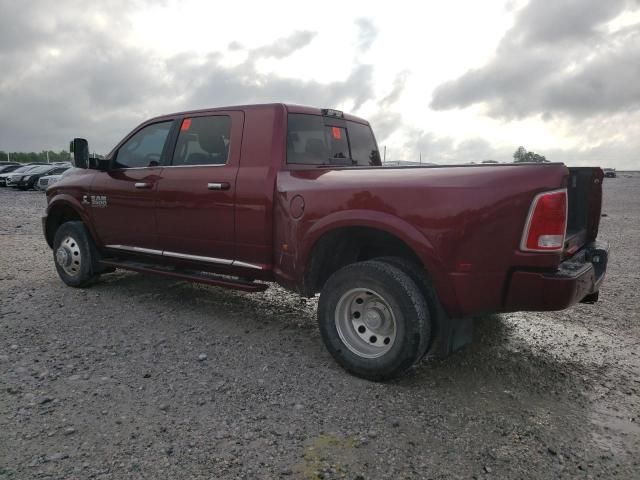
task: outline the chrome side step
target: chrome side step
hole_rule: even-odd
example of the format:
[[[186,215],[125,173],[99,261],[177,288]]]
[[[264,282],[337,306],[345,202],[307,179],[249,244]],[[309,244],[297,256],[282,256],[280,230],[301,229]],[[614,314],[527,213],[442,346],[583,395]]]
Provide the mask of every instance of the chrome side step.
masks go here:
[[[159,275],[204,284],[249,292],[258,292],[266,290],[269,284],[263,283],[258,283],[226,277],[207,272],[202,272],[179,270],[157,266],[140,262],[121,260],[104,259],[99,262],[102,266],[129,270],[141,273]]]

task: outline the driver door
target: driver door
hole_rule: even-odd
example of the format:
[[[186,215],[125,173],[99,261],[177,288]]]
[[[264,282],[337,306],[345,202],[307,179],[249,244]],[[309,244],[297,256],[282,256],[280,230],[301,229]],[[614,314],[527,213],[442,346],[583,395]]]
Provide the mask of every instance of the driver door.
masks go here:
[[[109,172],[97,172],[91,190],[91,195],[85,201],[89,204],[97,234],[103,246],[114,249],[142,253],[162,254],[158,248],[156,223],[157,185],[162,173],[162,163],[174,124],[174,119],[145,125],[132,133],[113,155]]]

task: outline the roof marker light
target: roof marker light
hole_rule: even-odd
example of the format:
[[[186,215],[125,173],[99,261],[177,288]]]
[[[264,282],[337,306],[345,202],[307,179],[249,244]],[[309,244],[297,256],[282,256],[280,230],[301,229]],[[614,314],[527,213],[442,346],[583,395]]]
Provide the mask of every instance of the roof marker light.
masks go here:
[[[321,112],[323,116],[329,116],[339,118],[344,118],[344,116],[343,112],[338,110],[332,109],[322,109]]]

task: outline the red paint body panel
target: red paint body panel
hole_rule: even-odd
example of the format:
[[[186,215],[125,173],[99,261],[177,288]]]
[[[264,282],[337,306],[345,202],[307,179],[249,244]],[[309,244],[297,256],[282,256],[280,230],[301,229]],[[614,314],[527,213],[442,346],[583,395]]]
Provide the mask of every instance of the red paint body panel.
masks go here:
[[[443,304],[448,311],[457,314],[500,310],[502,302],[503,289],[507,274],[512,267],[554,269],[562,259],[560,254],[527,254],[517,250],[532,197],[539,192],[557,188],[565,182],[569,171],[562,165],[530,166],[415,168],[381,169],[324,169],[281,171],[278,178],[278,217],[289,225],[280,231],[287,237],[276,240],[276,246],[285,243],[291,246],[288,252],[276,252],[276,259],[287,254],[290,266],[281,270],[283,275],[292,275],[293,283],[300,283],[313,245],[325,233],[336,227],[349,226],[374,227],[388,232],[403,240],[416,253],[432,276]],[[288,215],[289,199],[299,194],[305,199],[305,215],[296,221]],[[469,265],[464,273],[457,270],[460,264]]]
[[[243,138],[241,167],[238,175],[236,189],[237,193],[236,210],[236,237],[237,259],[247,262],[262,265],[269,274],[262,277],[270,278],[273,264],[273,228],[275,222],[273,204],[276,176],[283,163],[286,131],[286,108],[282,105],[258,107],[246,115]]]
[[[100,211],[91,207],[92,215],[83,213],[99,246],[116,243],[239,261],[242,266],[197,264],[201,269],[246,277],[249,263],[252,277],[276,281],[288,288],[304,292],[304,279],[314,247],[322,236],[337,228],[360,226],[382,230],[402,240],[416,255],[430,273],[443,306],[452,316],[520,309],[546,310],[578,301],[590,279],[549,280],[545,275],[556,271],[567,253],[523,253],[519,247],[531,201],[538,193],[567,187],[569,171],[563,164],[378,168],[286,165],[287,112],[321,115],[319,108],[277,104],[230,107],[185,112],[152,119],[132,131],[159,120],[228,113],[233,118],[229,160],[226,166],[171,167],[92,173],[93,183],[84,184],[85,191],[108,196],[109,207]],[[70,176],[48,190],[50,208],[65,198],[76,198],[76,209],[83,193],[78,177]],[[589,195],[588,241],[596,239],[601,196],[599,187]],[[146,197],[130,189],[130,184],[139,178],[154,184]],[[229,190],[215,193],[206,188],[207,182],[228,182]],[[528,297],[527,289],[540,288],[547,293]],[[159,263],[180,264],[181,260],[162,258]],[[369,125],[361,118],[345,115],[346,119]],[[602,171],[594,168],[594,183]],[[111,157],[131,134],[110,153]],[[290,203],[296,197],[294,214]]]
[[[156,225],[157,193],[158,183],[161,177],[162,167],[143,169],[123,169],[96,173],[89,194],[96,196],[105,196],[108,202],[106,207],[90,207],[92,221],[101,245],[120,244],[152,249],[158,248]],[[139,189],[134,185],[140,182],[148,184],[149,188]]]
[[[241,111],[220,111],[215,113],[231,117],[232,131],[227,163],[223,165],[169,166],[164,168],[157,187],[156,221],[159,249],[196,255],[230,259],[235,258],[235,213],[236,177],[239,169],[244,116]],[[229,190],[208,190],[208,183],[229,183]]]

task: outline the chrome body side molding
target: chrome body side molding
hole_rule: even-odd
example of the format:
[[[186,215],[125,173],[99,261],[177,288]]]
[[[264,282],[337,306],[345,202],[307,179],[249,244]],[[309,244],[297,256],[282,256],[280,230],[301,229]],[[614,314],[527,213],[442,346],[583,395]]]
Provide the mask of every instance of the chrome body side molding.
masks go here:
[[[163,251],[162,255],[164,256],[181,259],[212,263],[220,264],[225,265],[231,265],[233,262],[233,260],[223,259],[212,257],[201,256],[181,253],[168,251]]]
[[[233,266],[256,269],[258,270],[262,270],[263,268],[262,266],[245,262],[234,260],[233,262]]]
[[[164,251],[132,246],[120,245],[105,245],[105,248],[112,249],[121,250],[144,254],[165,256],[168,257],[194,261],[211,263],[229,266],[234,266],[259,270],[263,270],[262,266],[241,261],[211,257],[194,255],[168,251]]]
[[[122,250],[129,251],[137,253],[149,254],[154,255],[161,255],[164,253],[159,250],[149,249],[140,247],[121,245],[105,245],[105,248]]]

